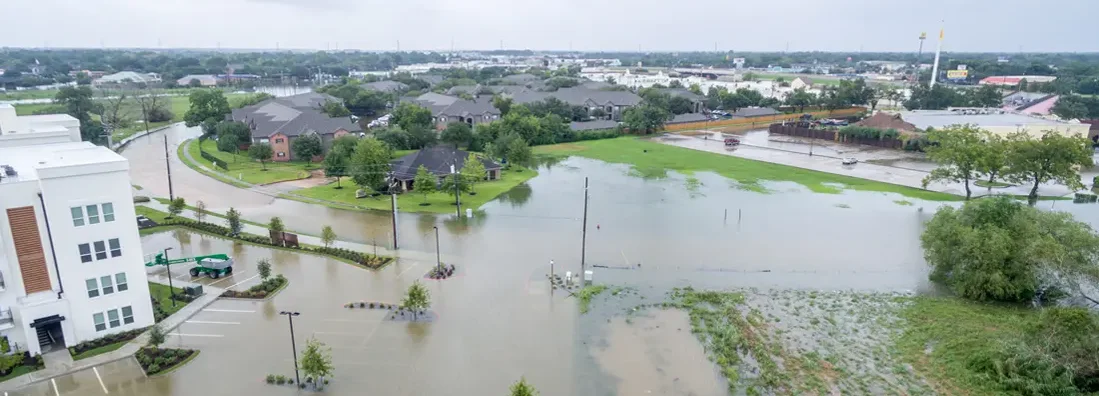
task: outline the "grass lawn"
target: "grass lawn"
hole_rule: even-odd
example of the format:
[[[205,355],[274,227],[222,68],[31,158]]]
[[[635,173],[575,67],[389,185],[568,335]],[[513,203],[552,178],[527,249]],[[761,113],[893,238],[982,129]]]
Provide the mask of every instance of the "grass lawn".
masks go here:
[[[228,153],[217,150],[215,141],[204,141],[200,143],[196,138],[187,143],[186,148],[193,158],[201,164],[222,173],[232,178],[238,178],[248,183],[257,184],[266,184],[283,181],[300,179],[308,177],[310,169],[317,169],[321,165],[305,162],[269,162],[265,165],[253,160],[245,153]],[[209,154],[227,163],[228,171],[217,167],[210,161],[201,157],[200,148]]]
[[[928,379],[940,394],[988,395],[1003,394],[1002,390],[995,387],[995,383],[972,369],[969,364],[971,359],[1000,347],[1001,343],[1021,339],[1027,326],[1037,318],[1038,311],[1023,307],[992,304],[984,304],[953,298],[916,297],[902,313],[902,317],[907,321],[907,327],[897,341],[897,349],[905,360]]]
[[[38,370],[37,368],[21,365],[19,365],[12,370],[12,372],[5,376],[0,377],[0,382],[6,381]]]
[[[174,307],[170,298],[171,294],[169,286],[157,283],[148,282],[151,296],[160,303],[162,309],[170,316],[178,311],[188,304],[187,302],[177,301]],[[174,294],[179,295],[183,294],[183,290],[177,287]]]
[[[354,196],[358,187],[347,178],[343,178],[343,189],[336,189],[336,183],[294,191],[292,194],[285,194],[287,198],[294,199],[294,195],[344,203],[350,205],[380,210],[390,210],[391,205],[389,196],[384,195],[359,199]],[[536,176],[537,172],[531,169],[514,166],[503,171],[499,180],[478,183],[474,188],[476,195],[462,194],[460,198],[463,209],[468,208],[476,209],[519,184]],[[408,212],[435,213],[446,214],[455,212],[453,195],[439,192],[429,194],[426,200],[430,205],[420,206],[425,200],[424,195],[413,192],[398,195],[398,206],[401,211]]]
[[[23,116],[32,115],[36,112],[47,109],[51,109],[50,113],[64,113],[65,109],[64,106],[56,105],[52,103],[34,103],[32,104],[18,104],[14,105],[18,116]]]
[[[227,218],[225,214],[203,209],[201,212],[207,215],[203,220],[204,222],[219,223],[225,224],[223,220]],[[268,225],[248,220],[242,218],[241,222],[245,224],[249,224],[267,228]],[[153,200],[165,205],[169,205],[170,201],[168,198],[156,197]],[[185,205],[185,209],[184,214],[188,211],[195,212],[201,211],[197,207],[190,205]],[[153,210],[155,212],[163,216],[164,212]],[[308,235],[298,232],[294,232],[299,235]],[[221,220],[211,218],[211,217],[220,218]]]
[[[0,91],[0,100],[14,100],[37,99],[53,99],[59,91],[58,89],[49,89],[45,90],[33,89],[28,90]]]
[[[80,360],[88,358],[113,351],[118,349],[133,340],[127,340],[125,341],[121,341],[85,351],[79,354],[73,356],[73,360]]]
[[[839,193],[842,189],[825,183],[838,183],[851,190],[897,193],[909,197],[933,201],[960,201],[965,197],[817,171],[672,146],[633,137],[615,138],[535,147],[535,154],[558,156],[580,156],[612,163],[631,164],[633,171],[643,177],[664,178],[668,170],[689,174],[700,171],[713,171],[747,186],[758,186],[761,180],[797,182],[818,193]]]

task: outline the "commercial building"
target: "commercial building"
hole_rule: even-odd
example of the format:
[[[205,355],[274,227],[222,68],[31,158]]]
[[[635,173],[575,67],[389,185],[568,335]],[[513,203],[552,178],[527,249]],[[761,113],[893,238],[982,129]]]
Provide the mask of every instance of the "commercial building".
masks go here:
[[[48,118],[16,116],[12,106],[0,105],[0,334],[13,348],[36,354],[97,338],[113,333],[145,327],[154,323],[140,239],[136,226],[127,159],[108,149],[80,140],[78,121],[64,114]]]
[[[925,131],[929,128],[940,129],[951,125],[970,124],[997,134],[1005,136],[1012,133],[1024,132],[1033,137],[1039,137],[1046,131],[1057,131],[1065,135],[1087,137],[1090,125],[1077,122],[1066,122],[1004,111],[1000,109],[981,109],[956,108],[944,110],[919,110],[900,112],[901,119]]]
[[[101,78],[93,80],[93,85],[131,84],[148,84],[161,82],[161,78],[159,74],[155,73],[139,73],[131,71],[123,71],[118,73],[102,76]]]
[[[192,81],[198,81],[198,86],[207,87],[215,86],[218,84],[218,80],[216,76],[209,74],[203,74],[201,75],[187,75],[177,80],[176,84],[180,86],[190,86]]]
[[[1023,75],[1018,76],[991,76],[981,79],[979,83],[981,85],[991,85],[1014,86],[1018,85],[1021,81],[1025,80],[1029,83],[1048,83],[1057,80],[1055,76]]]

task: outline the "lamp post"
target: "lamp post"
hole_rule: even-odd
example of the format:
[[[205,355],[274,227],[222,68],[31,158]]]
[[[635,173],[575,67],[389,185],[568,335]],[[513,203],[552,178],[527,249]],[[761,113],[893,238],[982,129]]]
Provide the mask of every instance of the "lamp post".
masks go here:
[[[433,227],[435,234],[436,243],[437,261],[437,271],[441,271],[442,270],[441,263],[441,257],[439,245],[439,234],[437,226]]]
[[[172,306],[175,307],[176,305],[176,301],[174,295],[174,287],[172,284],[172,274],[170,270],[170,262],[168,259],[168,251],[173,249],[172,247],[168,247],[164,249],[163,256],[167,268],[169,285],[170,294],[170,298],[172,302]]]
[[[551,258],[550,262],[551,272],[550,271],[551,287],[551,295],[552,295],[555,288],[553,284],[554,280],[554,266],[555,262]]]
[[[301,314],[299,312],[281,311],[279,315],[286,315],[288,318],[290,329],[291,340],[293,356],[294,363],[295,377],[298,388],[301,386],[300,375],[299,375],[297,358],[296,351],[296,345],[294,336],[293,323],[292,318]]]

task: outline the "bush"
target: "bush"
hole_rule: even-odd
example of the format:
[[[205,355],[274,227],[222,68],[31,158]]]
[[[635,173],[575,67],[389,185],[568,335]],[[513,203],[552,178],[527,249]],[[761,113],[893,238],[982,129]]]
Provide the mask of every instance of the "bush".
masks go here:
[[[168,108],[164,107],[153,107],[148,113],[148,122],[164,122],[171,121],[174,115]]]
[[[897,130],[893,129],[884,130],[876,128],[850,125],[839,129],[838,132],[841,136],[865,139],[877,139],[881,140],[890,139],[895,139],[899,134]]]
[[[147,203],[151,201],[149,197],[145,196],[134,196],[133,201],[135,203]]]
[[[260,299],[264,298],[268,295],[284,285],[287,281],[283,275],[280,274],[267,279],[243,292],[239,291],[229,290],[225,291],[222,295],[223,297],[240,298],[253,298]]]
[[[227,163],[208,153],[200,149],[200,156],[214,164],[216,166],[224,170],[228,170]]]
[[[76,355],[86,351],[119,342],[132,340],[142,334],[147,328],[141,328],[108,335],[95,339],[79,343],[69,348],[71,354]]]
[[[265,379],[266,383],[270,384],[274,384],[276,380],[276,376],[272,374],[268,374]]]

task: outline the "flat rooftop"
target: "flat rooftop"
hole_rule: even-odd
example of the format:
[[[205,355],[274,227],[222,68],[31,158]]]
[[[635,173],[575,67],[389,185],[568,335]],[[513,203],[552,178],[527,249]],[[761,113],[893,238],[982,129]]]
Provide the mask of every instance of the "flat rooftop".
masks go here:
[[[0,184],[16,181],[30,181],[39,179],[39,172],[63,168],[72,168],[83,171],[72,172],[76,174],[89,173],[88,170],[95,170],[87,166],[96,165],[118,163],[126,164],[127,160],[120,155],[105,147],[94,145],[88,142],[69,142],[65,143],[12,147],[0,147],[0,165],[9,165],[16,171],[17,176],[10,178],[5,176],[0,180]]]
[[[971,124],[979,126],[1026,126],[1041,125],[1056,126],[1071,125],[1068,123],[1011,113],[997,114],[960,114],[947,110],[914,110],[899,113],[903,120],[913,124],[918,128],[925,130],[929,127],[940,128],[950,125],[961,124]]]

